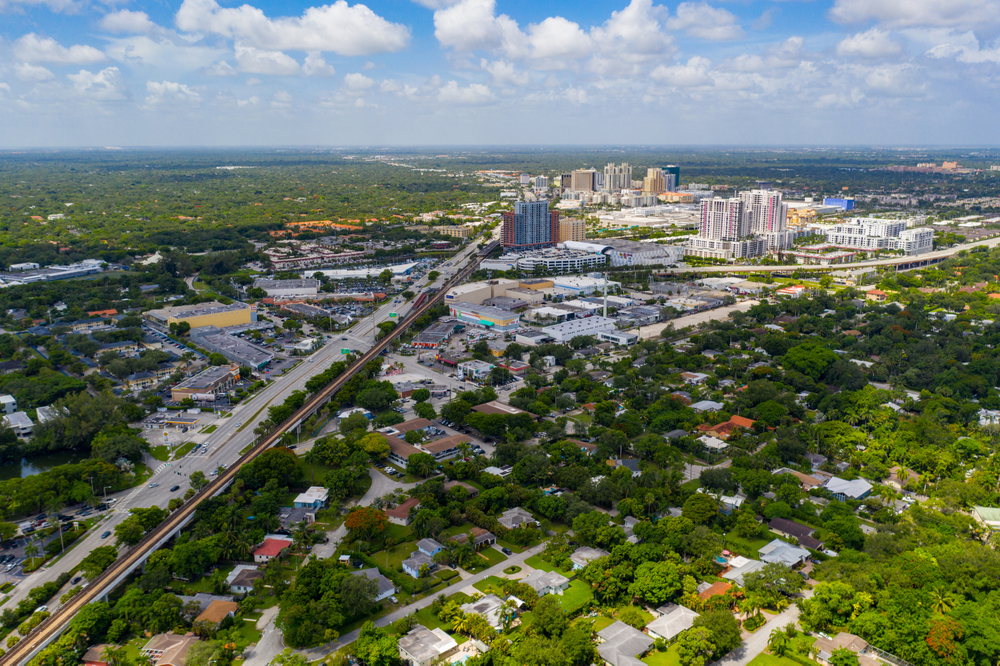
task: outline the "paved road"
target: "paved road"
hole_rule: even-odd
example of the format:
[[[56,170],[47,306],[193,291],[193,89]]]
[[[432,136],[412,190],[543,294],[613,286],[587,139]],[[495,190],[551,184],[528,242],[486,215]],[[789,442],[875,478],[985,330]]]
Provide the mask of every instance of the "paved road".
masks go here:
[[[464,592],[470,594],[474,591],[473,584],[491,576],[497,576],[502,575],[503,569],[516,565],[522,565],[527,558],[543,551],[543,546],[539,545],[512,556],[503,562],[490,568],[463,580],[459,583],[444,589],[449,596],[458,592]],[[344,635],[332,642],[325,645],[310,649],[296,651],[312,662],[328,655],[353,642],[359,636],[359,631],[355,630]],[[378,627],[384,627],[414,612],[431,605],[437,594],[431,594],[376,620],[373,624]]]
[[[715,663],[719,666],[746,666],[767,648],[768,637],[771,631],[776,628],[782,628],[789,624],[796,622],[799,614],[798,607],[794,605],[774,617],[747,638],[742,646],[729,654],[721,660]]]

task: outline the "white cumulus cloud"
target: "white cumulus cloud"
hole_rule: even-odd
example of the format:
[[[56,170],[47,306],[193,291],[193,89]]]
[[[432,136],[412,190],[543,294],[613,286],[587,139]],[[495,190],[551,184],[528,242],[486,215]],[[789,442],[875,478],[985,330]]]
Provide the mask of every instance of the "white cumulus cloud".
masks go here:
[[[184,0],[175,18],[178,27],[186,31],[202,33],[207,32],[234,39],[261,49],[274,50],[330,51],[342,55],[352,56],[399,51],[408,44],[410,36],[409,29],[403,25],[389,22],[362,4],[349,5],[345,0],[338,0],[332,4],[308,8],[301,17],[268,18],[261,9],[245,4],[236,8],[223,8],[214,0]]]
[[[287,91],[278,91],[272,96],[271,107],[277,109],[286,109],[292,107],[292,97]]]
[[[836,51],[839,56],[846,57],[878,58],[895,55],[901,52],[902,48],[900,44],[891,39],[889,32],[873,28],[865,32],[852,35],[844,39],[837,44]]]
[[[327,63],[320,52],[310,52],[307,56],[303,64],[303,73],[308,76],[319,77],[331,77],[336,73],[335,68]]]
[[[140,34],[151,32],[158,27],[153,23],[145,12],[124,9],[119,11],[110,13],[104,16],[100,23],[100,27],[108,32],[117,33]]]
[[[22,62],[15,65],[14,70],[15,75],[19,80],[27,82],[44,82],[49,81],[55,78],[54,74],[45,67]]]
[[[704,57],[696,56],[689,59],[686,64],[679,64],[670,66],[662,65],[653,70],[650,77],[676,87],[698,87],[712,84],[713,80],[709,74],[709,69],[711,65],[711,61]]]
[[[99,101],[117,101],[129,99],[129,91],[120,70],[116,67],[108,67],[96,73],[81,69],[78,74],[68,74],[67,76],[76,92],[84,97]]]
[[[706,2],[683,2],[677,7],[676,16],[668,19],[665,24],[669,29],[686,31],[689,35],[702,39],[716,41],[723,41],[739,39],[744,33],[738,22],[737,17],[729,11],[711,6]]]
[[[828,15],[834,20],[841,23],[855,23],[873,21],[888,27],[959,27],[978,28],[1000,25],[1000,0],[836,0]]]
[[[375,85],[375,81],[372,79],[359,73],[350,73],[344,76],[344,83],[347,88],[352,91],[357,92],[368,90]]]
[[[235,48],[236,61],[241,72],[279,76],[297,75],[301,70],[296,60],[280,51],[263,50],[237,44]]]
[[[198,104],[201,100],[200,94],[186,85],[174,82],[165,81],[159,82],[151,81],[147,81],[146,87],[149,94],[146,99],[146,105],[153,105],[165,102],[179,102],[189,104]]]
[[[14,52],[19,59],[31,63],[74,64],[91,64],[106,61],[107,58],[104,53],[93,47],[85,45],[75,45],[68,47],[63,46],[51,38],[40,37],[34,33],[29,33],[14,41],[13,46]]]
[[[80,4],[72,0],[0,0],[0,11],[11,8],[15,8],[19,9],[27,7],[44,6],[53,11],[59,13],[72,13],[80,9]]]
[[[437,96],[439,101],[448,103],[465,104],[479,104],[488,102],[494,100],[494,95],[488,86],[481,84],[473,83],[466,87],[460,87],[456,81],[449,81],[446,85],[440,88]]]

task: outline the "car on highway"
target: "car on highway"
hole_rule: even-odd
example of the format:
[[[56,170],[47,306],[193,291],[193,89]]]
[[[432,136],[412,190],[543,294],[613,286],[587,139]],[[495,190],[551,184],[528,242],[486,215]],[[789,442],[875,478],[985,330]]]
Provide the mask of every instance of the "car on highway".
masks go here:
[[[74,585],[78,584],[82,578],[81,576],[76,576],[76,577],[72,579],[71,584]]]
[[[149,488],[154,488],[159,486],[159,483],[155,482],[153,482],[149,484],[148,485]]]
[[[101,534],[101,539],[105,539],[109,537],[111,535],[111,531],[105,531],[105,532]]]
[[[170,488],[170,492],[174,492],[178,490],[179,490],[180,486],[179,485],[175,485]]]

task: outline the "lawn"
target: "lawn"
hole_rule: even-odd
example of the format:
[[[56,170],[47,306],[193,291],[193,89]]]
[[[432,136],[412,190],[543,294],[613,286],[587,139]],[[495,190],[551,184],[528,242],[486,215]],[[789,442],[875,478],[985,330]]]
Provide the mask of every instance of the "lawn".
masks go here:
[[[255,621],[243,621],[242,626],[238,625],[237,626],[239,630],[239,639],[237,639],[237,645],[249,645],[252,643],[256,643],[261,639],[262,632],[256,630]]]
[[[573,580],[565,591],[558,597],[561,608],[569,614],[576,612],[589,602],[593,597],[593,593],[590,585],[580,580]]]
[[[663,652],[652,651],[644,658],[640,661],[651,666],[680,666],[680,659],[676,643],[667,650]]]
[[[174,459],[177,460],[185,456],[198,446],[197,442],[191,441],[184,444],[176,450],[174,455]]]
[[[169,448],[165,445],[159,445],[150,448],[149,453],[157,460],[162,462],[166,462],[169,458]]]
[[[489,562],[488,566],[494,566],[506,561],[507,557],[499,551],[493,548],[484,548],[479,551],[479,555],[484,558]]]
[[[460,525],[454,526],[441,531],[436,539],[441,543],[445,543],[447,539],[453,536],[470,532],[474,526],[471,522],[466,521]]]
[[[652,614],[646,611],[640,606],[628,605],[623,606],[617,610],[616,615],[620,613],[627,608],[631,607],[632,608],[639,611],[642,615],[644,619],[643,626],[649,622],[653,620]]]
[[[732,532],[725,537],[726,548],[745,556],[756,558],[759,550],[761,548],[771,541],[771,539],[746,539],[738,536]]]
[[[525,560],[525,564],[535,569],[547,572],[556,572],[569,577],[574,576],[573,572],[561,569],[541,559],[540,555],[533,555]]]
[[[512,543],[501,539],[497,539],[497,545],[501,547],[505,547],[509,549],[515,553],[520,553],[524,552],[525,548]]]
[[[609,618],[604,616],[600,616],[595,618],[592,624],[592,631],[596,633],[600,631],[614,623],[616,621],[612,618]]]
[[[217,429],[217,425],[213,424],[208,426],[200,431],[203,434],[208,434],[212,433]]]
[[[488,587],[500,587],[502,584],[502,579],[496,576],[488,576],[488,577],[473,584],[473,587],[486,595]]]

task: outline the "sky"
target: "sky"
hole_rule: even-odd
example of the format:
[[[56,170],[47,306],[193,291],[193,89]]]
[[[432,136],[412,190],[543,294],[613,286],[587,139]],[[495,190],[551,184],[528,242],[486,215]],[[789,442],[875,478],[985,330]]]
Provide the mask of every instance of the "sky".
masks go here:
[[[630,145],[997,145],[1000,141],[1000,0],[690,0],[662,5],[649,0],[595,2],[496,0],[337,0],[325,5],[298,0],[65,0],[0,0],[0,147],[155,146]]]

